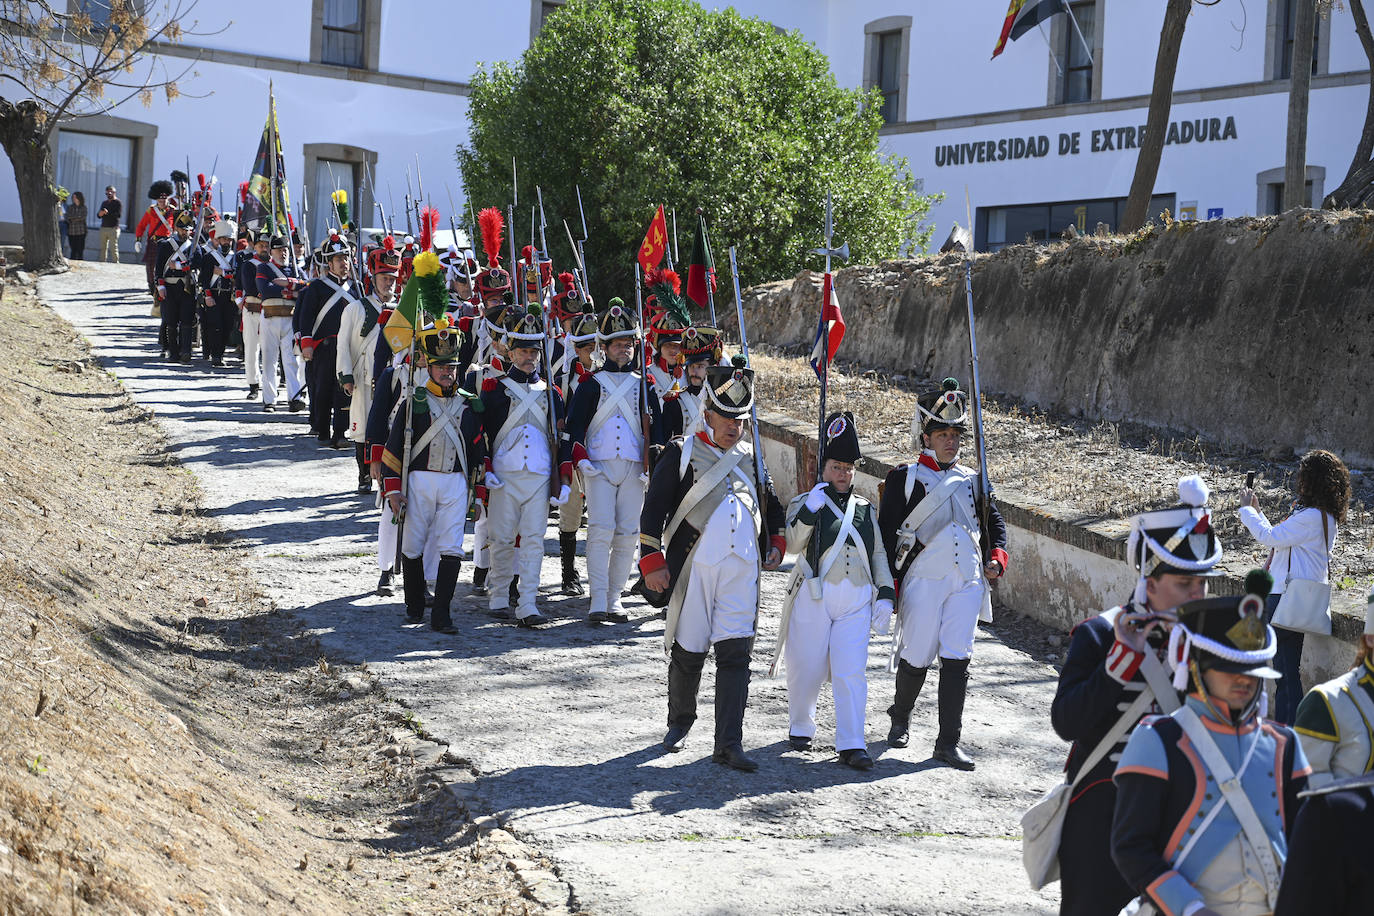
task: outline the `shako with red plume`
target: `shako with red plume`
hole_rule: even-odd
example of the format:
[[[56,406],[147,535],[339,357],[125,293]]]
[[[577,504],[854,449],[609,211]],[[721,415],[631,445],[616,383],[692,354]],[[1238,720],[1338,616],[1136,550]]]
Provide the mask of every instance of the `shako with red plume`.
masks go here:
[[[503,246],[505,226],[504,216],[499,208],[489,207],[479,211],[478,221],[487,262],[486,268],[477,277],[479,291],[484,300],[490,296],[500,296],[511,289],[511,280],[507,271],[501,267],[501,254]]]

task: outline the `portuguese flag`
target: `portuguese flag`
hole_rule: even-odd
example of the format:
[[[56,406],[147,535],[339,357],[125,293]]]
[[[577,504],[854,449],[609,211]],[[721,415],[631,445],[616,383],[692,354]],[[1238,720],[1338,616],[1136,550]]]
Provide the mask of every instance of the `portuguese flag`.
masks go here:
[[[716,284],[715,267],[706,234],[704,216],[699,215],[695,233],[688,272],[686,294],[689,299],[700,308],[708,308],[709,292],[714,291]]]

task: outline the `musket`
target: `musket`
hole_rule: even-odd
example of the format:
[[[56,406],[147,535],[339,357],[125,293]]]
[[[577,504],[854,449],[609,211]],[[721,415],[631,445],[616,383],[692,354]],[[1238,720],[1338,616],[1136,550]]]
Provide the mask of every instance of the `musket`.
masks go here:
[[[680,259],[679,255],[678,242],[676,219],[676,212],[675,207],[671,210],[672,222],[672,250],[669,259],[669,268],[674,269],[674,262]]]
[[[414,236],[411,210],[413,199],[411,192],[410,173],[409,166],[406,167],[406,185],[407,189],[405,198],[406,206],[406,219],[407,235]]]
[[[395,516],[394,520],[397,525],[396,550],[393,566],[393,573],[402,572],[402,549],[408,492],[408,481],[413,439],[413,408],[415,388],[415,362],[421,311],[417,306],[415,318],[416,327],[412,327],[409,358],[406,364],[406,371],[401,388],[402,394],[406,399],[406,411],[399,490],[402,499],[401,512]]]
[[[310,240],[308,232],[309,220],[309,210],[306,185],[303,181],[301,192],[301,209],[302,217],[300,231],[302,240],[310,247]]]
[[[589,287],[589,277],[587,273],[584,245],[589,238],[583,205],[580,193],[580,184],[575,186],[582,232],[582,239],[578,241],[575,247],[578,253],[578,259],[582,269],[584,287]]]
[[[583,298],[584,305],[588,307],[592,304],[586,285],[585,277],[586,271],[578,247],[574,242],[570,228],[566,220],[562,220],[578,270],[573,271],[575,284]]]
[[[970,245],[966,248],[965,271],[966,300],[969,330],[971,381],[969,394],[973,407],[975,442],[978,464],[978,477],[976,491],[977,509],[982,530],[986,530],[992,490],[987,469],[986,445],[981,406],[981,393],[972,284],[972,251]],[[971,226],[971,206],[966,187],[966,212]]]
[[[729,250],[730,264],[737,309],[737,315],[742,353],[748,366],[749,354],[742,302],[742,298],[736,259],[735,247],[731,246]],[[759,437],[756,402],[751,407],[751,430],[757,491],[760,501],[763,501],[764,483],[767,477],[763,462],[761,445]]]
[[[390,207],[392,215],[392,219],[390,223],[385,224],[386,232],[394,236],[394,216],[396,209],[394,205],[394,194],[388,179],[388,203]],[[383,219],[385,219],[385,213],[383,210]]]
[[[640,368],[640,402],[642,445],[641,449],[643,469],[646,474],[650,473],[649,447],[651,431],[647,381],[648,373],[645,358],[645,346],[640,336],[636,335],[635,348]],[[644,326],[644,313],[640,267],[636,259],[634,270],[634,282],[640,335]]]
[[[541,309],[543,313],[545,334],[544,345],[541,349],[541,367],[546,384],[546,408],[551,456],[550,495],[555,498],[561,493],[561,485],[557,448],[558,442],[557,418],[554,403],[554,379],[552,369],[553,316],[550,309],[544,307],[544,297],[542,293],[542,265],[547,258],[546,223],[542,200],[542,190],[537,184],[536,189],[539,219],[538,224],[540,249],[534,259],[541,281]]]
[[[415,155],[416,167],[417,188],[420,202],[427,202],[423,189],[422,175],[420,169],[420,159],[419,161],[418,151]]]

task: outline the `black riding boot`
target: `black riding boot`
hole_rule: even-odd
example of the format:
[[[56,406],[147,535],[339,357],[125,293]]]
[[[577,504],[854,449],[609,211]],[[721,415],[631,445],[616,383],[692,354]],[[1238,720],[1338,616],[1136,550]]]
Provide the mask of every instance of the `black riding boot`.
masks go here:
[[[369,468],[365,458],[366,445],[362,443],[355,443],[355,458],[358,468],[358,493],[370,493],[372,489],[372,480]]]
[[[715,695],[715,748],[713,760],[749,773],[758,769],[758,764],[744,754],[742,743],[743,720],[747,703],[750,674],[749,668],[753,639],[748,637],[720,641],[715,645],[717,672]]]
[[[489,589],[486,584],[488,573],[488,568],[479,566],[474,568],[474,573],[472,585],[473,593],[478,596],[485,596],[489,595]]]
[[[407,621],[413,623],[423,621],[426,592],[426,584],[422,557],[412,559],[402,556],[403,591],[405,602]]]
[[[949,659],[942,656],[938,692],[939,730],[932,757],[960,770],[973,770],[976,764],[959,746],[962,728],[962,718],[967,690],[969,659]]]
[[[672,645],[668,673],[668,730],[662,742],[666,749],[673,752],[680,751],[685,743],[685,739],[697,717],[697,695],[707,652],[690,652],[675,641]]]
[[[584,592],[580,575],[576,567],[576,531],[568,532],[560,532],[559,537],[562,571],[562,594],[572,596],[581,596]]]
[[[452,625],[450,607],[461,566],[461,558],[456,556],[441,555],[436,575],[435,592],[430,617],[431,629],[446,633],[456,632]]]
[[[914,667],[904,660],[900,660],[896,674],[894,702],[888,711],[891,721],[887,742],[891,747],[902,748],[909,745],[909,722],[911,713],[925,681],[928,669]]]

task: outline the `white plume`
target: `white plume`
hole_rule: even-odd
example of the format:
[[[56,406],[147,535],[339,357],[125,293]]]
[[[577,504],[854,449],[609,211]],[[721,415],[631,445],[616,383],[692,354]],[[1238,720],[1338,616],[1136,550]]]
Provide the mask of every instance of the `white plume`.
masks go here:
[[[1192,507],[1200,508],[1206,506],[1211,491],[1199,475],[1191,475],[1178,480],[1178,487],[1181,502]]]

